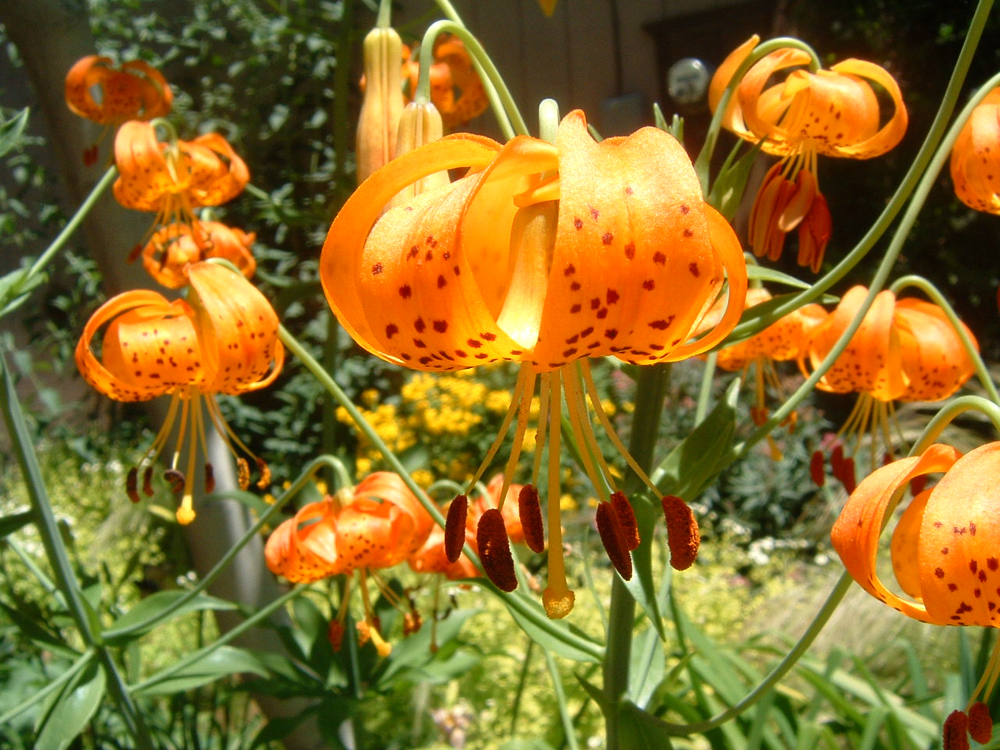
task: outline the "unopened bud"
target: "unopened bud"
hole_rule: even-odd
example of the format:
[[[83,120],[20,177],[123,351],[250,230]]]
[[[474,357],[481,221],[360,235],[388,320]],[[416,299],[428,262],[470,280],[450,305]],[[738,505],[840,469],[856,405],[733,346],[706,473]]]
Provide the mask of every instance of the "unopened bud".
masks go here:
[[[401,81],[402,42],[398,33],[392,28],[374,28],[366,35],[363,45],[364,71],[366,83],[359,119],[356,149],[357,177],[359,184],[376,170],[390,161],[394,156],[398,125],[403,108],[403,97]]]

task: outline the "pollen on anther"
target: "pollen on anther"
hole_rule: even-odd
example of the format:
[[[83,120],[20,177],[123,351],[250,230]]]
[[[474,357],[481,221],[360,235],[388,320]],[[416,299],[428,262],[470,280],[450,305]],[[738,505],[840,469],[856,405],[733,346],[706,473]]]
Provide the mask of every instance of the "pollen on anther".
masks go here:
[[[449,506],[445,525],[444,542],[445,553],[449,562],[453,563],[457,561],[461,555],[465,540],[465,533],[468,510],[468,503],[466,495],[457,495]]]
[[[477,529],[477,540],[482,566],[490,580],[501,590],[509,593],[517,588],[517,581],[513,559],[502,513],[495,507],[484,512],[480,518]]]
[[[535,553],[541,553],[545,547],[543,521],[537,489],[532,485],[524,485],[519,492],[518,499],[519,520],[523,531],[526,545]]]

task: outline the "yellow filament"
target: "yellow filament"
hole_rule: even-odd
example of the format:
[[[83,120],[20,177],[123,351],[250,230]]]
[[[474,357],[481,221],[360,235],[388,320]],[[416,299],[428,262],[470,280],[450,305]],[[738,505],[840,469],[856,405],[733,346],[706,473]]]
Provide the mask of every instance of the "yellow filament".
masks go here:
[[[494,441],[472,479],[467,485],[465,495],[469,495],[495,456],[513,420],[514,415],[519,408],[528,377],[533,374],[529,363],[522,363],[519,372],[512,400],[500,429]]]
[[[559,503],[560,491],[560,431],[559,427],[561,423],[560,374],[558,370],[550,373],[551,387],[549,422],[551,426],[549,442],[548,467],[548,494],[547,511],[549,531],[548,558],[548,584],[543,593],[543,601],[548,617],[555,619],[565,617],[572,610],[575,597],[567,585],[563,553]]]
[[[523,388],[519,404],[516,428],[512,448],[504,471],[502,488],[499,497],[497,508],[502,510],[521,451],[530,413],[531,401],[534,391],[536,374],[528,362],[523,364],[522,369],[526,367],[528,372]]]
[[[195,459],[197,454],[198,426],[202,422],[201,409],[201,400],[196,394],[192,399],[192,412],[191,417],[193,421],[188,448],[188,458],[185,479],[184,492],[180,506],[176,512],[177,521],[182,525],[186,525],[192,522],[196,516],[192,506],[193,502],[193,494],[192,489],[195,470]]]
[[[154,439],[153,443],[139,462],[141,464],[145,462],[152,463],[158,458],[172,430],[181,398],[177,392],[172,394],[170,403],[166,417],[162,426]]]
[[[1000,639],[994,645],[988,663],[984,672],[970,698],[966,708],[967,712],[977,700],[987,701],[992,693],[994,687],[1000,674]]]
[[[588,441],[582,422],[584,417],[580,412],[585,410],[575,377],[572,372],[566,372],[563,387],[566,397],[567,409],[570,423],[574,437],[578,444],[585,471],[601,500],[608,501],[609,494],[604,479],[598,472],[595,466],[594,458],[593,441]]]
[[[185,438],[191,403],[190,394],[185,393],[182,411],[180,418],[179,430],[172,459],[170,464],[171,468],[176,470],[178,464],[181,447]]]
[[[549,373],[542,373],[540,387],[540,404],[535,441],[535,448],[530,483],[537,488],[546,433],[549,404],[551,391]]]
[[[591,402],[594,407],[596,415],[604,428],[607,435],[618,452],[626,461],[629,466],[656,496],[660,496],[660,491],[645,472],[634,459],[618,435],[602,407],[598,393],[589,368],[589,364],[585,360],[580,362],[581,368]]]

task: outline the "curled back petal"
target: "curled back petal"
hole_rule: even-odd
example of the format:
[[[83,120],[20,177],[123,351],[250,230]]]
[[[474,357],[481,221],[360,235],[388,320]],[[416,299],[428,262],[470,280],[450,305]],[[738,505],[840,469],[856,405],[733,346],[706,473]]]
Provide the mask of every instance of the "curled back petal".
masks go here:
[[[893,116],[875,134],[860,141],[837,147],[839,155],[862,159],[872,158],[884,154],[896,146],[905,134],[908,124],[908,116],[898,84],[892,76],[882,67],[867,61],[855,59],[849,59],[832,66],[831,70],[838,73],[858,77],[876,82],[888,92],[892,100],[894,108]]]
[[[374,472],[363,479],[354,489],[354,498],[377,498],[393,504],[410,517],[413,522],[412,529],[405,540],[401,540],[402,554],[404,558],[413,554],[425,543],[432,529],[435,525],[431,516],[398,475],[391,472]]]
[[[192,345],[193,353],[197,355],[197,339],[189,319],[192,311],[183,301],[171,303],[157,293],[144,290],[133,290],[117,296],[102,305],[90,318],[75,350],[75,357],[78,368],[85,380],[101,393],[119,401],[143,401],[168,392],[173,388],[161,375],[156,360],[164,355],[159,350],[160,334],[157,324],[162,321],[175,321],[164,325],[174,333],[174,340],[180,342],[182,336],[187,336]],[[130,315],[129,323],[124,330],[119,326],[116,334],[104,344],[102,358],[108,360],[108,368],[94,354],[91,347],[94,337],[103,326],[124,315]],[[197,358],[184,366],[200,367],[200,363]]]
[[[934,444],[920,456],[901,459],[876,470],[860,484],[852,494],[834,525],[831,534],[833,545],[850,575],[870,594],[908,616],[923,622],[944,624],[930,615],[923,605],[907,601],[887,589],[877,574],[876,559],[884,517],[896,493],[912,479],[925,474],[947,471],[958,460],[960,453],[950,446]]]
[[[996,626],[999,617],[1000,597],[996,592],[1000,566],[1000,525],[997,521],[1000,488],[1000,443],[994,442],[979,447],[958,459],[931,491],[921,523],[919,549],[922,597],[929,617],[939,624]]]
[[[362,260],[362,252],[368,236],[387,203],[403,188],[433,173],[448,169],[467,167],[478,169],[487,165],[501,148],[495,141],[477,136],[457,135],[444,138],[403,155],[375,173],[352,194],[332,224],[323,247],[320,263],[320,275],[326,297],[341,324],[356,341],[369,351],[391,362],[403,364],[401,357],[382,346],[383,335],[377,335],[368,319],[369,313],[361,295],[365,275],[379,275],[374,264],[365,269]],[[405,256],[410,248],[398,249]]]
[[[278,338],[279,321],[271,305],[261,293],[242,276],[219,264],[204,262],[190,266],[188,272],[191,288],[189,299],[196,314],[196,325],[204,359],[206,378],[203,390],[207,392],[219,392],[235,395],[267,386],[279,373],[283,364],[284,348]]]
[[[714,113],[726,88],[737,69],[750,54],[760,41],[760,37],[755,34],[729,54],[714,74],[709,87],[708,100],[710,109]],[[744,125],[742,112],[735,87],[722,120],[722,126],[742,137],[747,138],[751,135]]]
[[[903,368],[910,377],[906,390],[899,398],[906,401],[938,401],[949,397],[971,378],[975,371],[975,362],[965,348],[957,332],[940,307],[924,300],[909,298],[897,301],[894,316],[894,324],[899,333]],[[974,336],[963,323],[962,327],[978,351],[978,345]]]

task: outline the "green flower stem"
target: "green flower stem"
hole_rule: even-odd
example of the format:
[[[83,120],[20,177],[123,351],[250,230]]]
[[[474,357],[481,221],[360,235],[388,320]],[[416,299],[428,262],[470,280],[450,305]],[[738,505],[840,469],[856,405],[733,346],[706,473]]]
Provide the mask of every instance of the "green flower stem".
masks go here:
[[[288,350],[297,356],[303,364],[348,413],[354,423],[379,451],[390,466],[399,476],[439,526],[444,527],[445,518],[435,504],[413,480],[409,473],[336,382],[295,338],[284,327],[279,326],[279,337]],[[598,660],[604,656],[604,649],[588,639],[576,636],[564,628],[558,627],[522,594],[505,595],[486,579],[476,579],[475,583],[497,596],[510,607],[552,636]],[[466,545],[464,551],[473,563],[481,570],[478,556]]]
[[[741,714],[759,701],[794,667],[798,660],[808,649],[837,607],[854,580],[845,572],[841,575],[827,599],[803,635],[777,666],[744,698],[716,716],[701,722],[690,724],[676,724],[665,722],[651,716],[647,720],[656,724],[666,732],[680,736],[704,733],[722,725]]]
[[[579,750],[579,745],[576,736],[573,719],[568,710],[563,682],[554,657],[548,650],[543,648],[542,651],[545,656],[547,666],[553,687],[566,742],[570,750]]]
[[[978,348],[973,342],[959,318],[950,304],[936,287],[928,280],[920,276],[908,275],[898,279],[888,288],[895,294],[907,286],[912,286],[921,290],[936,304],[940,307],[959,336],[966,351],[974,363],[977,376],[994,403],[1000,406],[1000,395],[980,354]]]
[[[19,704],[0,716],[0,726],[6,725],[13,719],[61,687],[76,676],[92,662],[96,654],[95,649],[91,648],[81,654],[72,665],[58,676],[44,685]]]
[[[126,627],[109,629],[104,632],[105,638],[121,638],[135,632],[141,632],[170,615],[207,589],[249,541],[257,536],[261,531],[291,498],[298,494],[318,469],[324,466],[330,467],[339,476],[344,466],[333,456],[320,456],[309,463],[299,476],[289,487],[257,520],[198,583],[181,597],[155,615]]]
[[[819,57],[811,47],[800,40],[789,37],[779,37],[757,45],[736,69],[716,107],[702,148],[694,164],[704,196],[709,196],[709,171],[711,160],[722,125],[722,120],[729,103],[747,71],[757,62],[768,54],[779,49],[788,48],[800,49],[808,54],[810,58],[808,65],[810,72],[816,72],[821,66]]]
[[[862,260],[886,231],[916,187],[933,156],[947,128],[949,119],[955,107],[970,65],[994,0],[980,0],[952,75],[934,120],[917,155],[896,191],[877,220],[852,250],[832,269],[809,289],[796,294],[774,308],[766,315],[747,320],[738,325],[721,346],[749,337],[802,306],[815,301],[842,279]],[[967,117],[960,117],[958,122],[963,122]]]
[[[616,706],[627,692],[636,603],[619,575],[614,574],[608,614],[607,644],[603,665],[603,690],[609,704]],[[632,429],[628,448],[635,461],[648,473],[652,463],[671,365],[667,362],[639,368]],[[606,715],[607,750],[622,750],[618,733],[618,712],[613,710]],[[632,490],[643,484],[632,472],[628,482]]]
[[[931,444],[935,442],[943,430],[958,416],[967,411],[978,411],[989,419],[1000,434],[1000,406],[978,396],[964,396],[952,400],[935,415],[925,428],[921,436],[910,451],[911,456],[918,455],[924,452]]]
[[[939,173],[949,158],[951,149],[962,127],[976,105],[995,87],[1000,84],[1000,72],[987,82],[968,103],[943,139],[916,187],[869,287],[869,291],[856,316],[824,360],[787,401],[772,415],[770,419],[741,444],[737,445],[724,460],[726,465],[745,455],[747,451],[790,415],[842,353],[861,324],[875,297],[884,286],[903,245],[919,214],[929,193],[935,186]],[[989,5],[992,0],[983,0],[983,4]]]
[[[470,54],[474,67],[481,80],[504,137],[509,140],[516,135],[528,135],[528,129],[507,86],[493,62],[480,43],[459,20],[441,20],[430,25],[426,31],[421,43],[420,60],[420,70],[416,92],[414,96],[414,101],[430,101],[430,87],[429,82],[430,68],[433,62],[433,49],[435,40],[441,33],[451,33],[462,40]]]
[[[146,679],[127,687],[133,693],[140,691],[157,683],[196,663],[222,646],[227,644],[238,637],[251,628],[261,623],[286,604],[306,591],[310,585],[298,585],[256,612],[237,626],[208,645],[191,653],[186,657],[168,666]]]
[[[110,652],[103,645],[96,618],[83,599],[49,499],[20,405],[18,401],[11,374],[4,357],[0,351],[0,370],[3,376],[3,386],[0,390],[0,406],[16,457],[24,477],[35,522],[58,586],[72,618],[85,644],[95,651],[105,672],[109,690],[120,711],[127,728],[140,750],[152,750],[153,745],[142,715],[128,693],[126,685]]]
[[[378,10],[376,24],[378,29],[388,29],[391,25],[391,0],[380,0]]]
[[[42,271],[47,264],[60,252],[66,243],[79,227],[83,220],[103,193],[119,174],[115,166],[111,166],[94,187],[76,212],[56,238],[34,262],[24,276],[8,293],[9,298],[15,296],[24,283]]]

